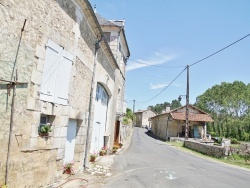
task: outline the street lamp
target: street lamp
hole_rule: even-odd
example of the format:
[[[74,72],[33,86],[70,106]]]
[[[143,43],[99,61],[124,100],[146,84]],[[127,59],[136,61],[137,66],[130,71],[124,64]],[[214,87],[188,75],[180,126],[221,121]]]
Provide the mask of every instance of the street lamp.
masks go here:
[[[180,102],[182,98],[182,96],[185,96],[186,98],[186,110],[185,117],[186,121],[185,130],[185,140],[188,140],[188,134],[189,120],[188,121],[189,110],[188,105],[189,107],[189,99],[188,101],[189,97],[188,95],[181,95],[178,97],[178,101]]]

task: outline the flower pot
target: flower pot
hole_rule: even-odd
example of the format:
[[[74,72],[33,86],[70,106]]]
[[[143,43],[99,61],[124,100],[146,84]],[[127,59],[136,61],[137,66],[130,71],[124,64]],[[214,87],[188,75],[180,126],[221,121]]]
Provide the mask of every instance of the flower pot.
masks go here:
[[[48,131],[47,133],[40,132],[39,135],[43,137],[44,136],[49,136],[49,135]]]
[[[90,162],[94,162],[95,160],[95,158],[90,158]]]
[[[64,171],[65,174],[71,174],[72,172],[70,168],[66,169]]]

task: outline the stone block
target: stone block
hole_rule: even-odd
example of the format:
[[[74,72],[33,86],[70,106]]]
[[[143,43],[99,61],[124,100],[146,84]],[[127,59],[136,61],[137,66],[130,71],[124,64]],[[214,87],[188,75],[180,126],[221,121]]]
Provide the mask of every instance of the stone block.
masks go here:
[[[47,141],[47,138],[39,137],[38,136],[38,140],[37,145],[38,149],[46,149],[47,144],[46,139]]]
[[[26,108],[29,110],[35,110],[36,99],[32,96],[28,95],[26,104],[27,104]]]
[[[57,152],[58,150],[56,159],[59,160],[63,159],[65,154],[65,149],[58,149]]]
[[[45,104],[45,114],[49,115],[53,115],[53,113],[51,112],[53,112],[52,108],[53,108],[51,103],[47,102]]]
[[[84,136],[77,136],[75,142],[77,144],[84,144]]]
[[[36,84],[40,85],[41,84],[42,74],[42,73],[34,69],[33,69],[31,77],[31,81]]]
[[[53,114],[56,115],[61,115],[62,111],[62,105],[54,105]]]
[[[68,116],[56,116],[55,121],[54,119],[54,124],[58,126],[67,126],[68,122],[68,118],[69,120]]]
[[[67,140],[66,138],[61,138],[61,148],[65,148],[65,147]]]
[[[58,149],[61,148],[61,144],[62,140],[61,138],[54,138],[53,141],[53,146],[51,147],[56,148]]]
[[[32,124],[31,127],[31,137],[33,138],[34,137],[38,137],[39,136],[38,131],[39,124]]]
[[[42,59],[38,59],[37,67],[37,71],[38,71],[42,73],[43,72],[44,64],[44,60]]]
[[[60,115],[69,116],[69,110],[70,112],[69,107],[70,106],[62,106],[62,114]]]
[[[85,119],[86,113],[84,111],[78,110],[77,113],[76,119],[82,120]]]
[[[60,137],[67,137],[67,133],[68,127],[61,127],[60,132]]]
[[[69,113],[70,111],[70,116],[69,117],[73,119],[77,119],[77,110],[71,107],[68,109],[70,109]]]
[[[56,139],[56,137],[60,137],[60,131],[61,127],[57,126],[54,126],[53,133],[53,135]]]
[[[45,47],[41,46],[38,45],[36,49],[35,57],[36,55],[36,57],[41,59],[45,59]]]
[[[38,139],[40,138],[37,137],[35,138],[30,138],[30,149],[32,150],[36,150],[38,145]]]

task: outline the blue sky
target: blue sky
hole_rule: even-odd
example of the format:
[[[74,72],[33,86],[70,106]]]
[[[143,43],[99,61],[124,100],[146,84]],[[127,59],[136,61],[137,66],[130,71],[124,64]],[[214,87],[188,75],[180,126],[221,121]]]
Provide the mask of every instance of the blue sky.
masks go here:
[[[166,89],[159,95],[152,100],[148,101],[164,89],[177,75],[181,73],[186,66],[198,61],[249,34],[250,34],[250,0],[159,0],[155,1],[151,0],[89,0],[93,7],[96,3],[98,13],[107,19],[126,19],[126,35],[131,54],[128,62],[126,76],[126,89],[125,96],[129,108],[133,108],[133,100],[135,100],[135,112],[139,109],[146,109],[148,106],[171,101],[178,98],[178,95],[186,95],[186,70]],[[209,88],[222,82],[232,82],[236,80],[242,81],[247,84],[250,83],[250,36],[227,49],[202,62],[190,67],[190,104],[195,103],[196,97],[202,94]],[[185,105],[185,97],[181,103]],[[155,66],[147,66],[146,64],[157,65]]]

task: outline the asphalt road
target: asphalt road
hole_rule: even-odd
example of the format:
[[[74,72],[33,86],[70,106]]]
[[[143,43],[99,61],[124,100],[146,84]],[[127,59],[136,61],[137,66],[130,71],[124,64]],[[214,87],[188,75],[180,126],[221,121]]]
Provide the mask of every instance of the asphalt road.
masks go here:
[[[153,138],[146,134],[146,129],[139,128],[135,128],[130,148],[124,154],[117,156],[113,166],[114,175],[106,180],[104,183],[103,188],[163,188],[167,187],[204,188],[250,188],[250,171],[228,165],[199,157],[180,150],[161,141]]]

